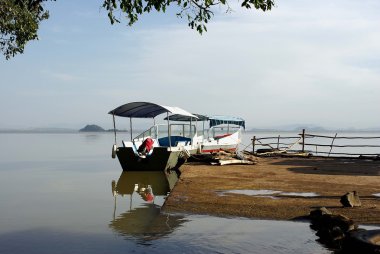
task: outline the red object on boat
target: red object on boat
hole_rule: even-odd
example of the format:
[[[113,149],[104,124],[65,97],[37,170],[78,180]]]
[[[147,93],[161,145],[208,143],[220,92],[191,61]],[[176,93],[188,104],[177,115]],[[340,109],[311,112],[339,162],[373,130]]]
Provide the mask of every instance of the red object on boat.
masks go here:
[[[152,202],[154,199],[154,195],[151,193],[147,193],[144,198],[144,200],[148,202]]]
[[[223,135],[219,135],[214,137],[215,139],[219,139],[229,136],[233,135],[231,134],[221,134]]]
[[[146,138],[143,142],[138,149],[139,152],[145,151],[147,153],[152,149],[154,142],[151,138]]]

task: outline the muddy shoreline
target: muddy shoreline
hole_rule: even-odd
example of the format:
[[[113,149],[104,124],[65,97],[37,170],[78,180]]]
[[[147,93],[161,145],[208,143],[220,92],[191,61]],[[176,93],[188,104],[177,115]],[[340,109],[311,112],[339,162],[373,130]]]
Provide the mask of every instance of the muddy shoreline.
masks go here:
[[[334,213],[345,215],[360,224],[367,224],[380,225],[380,197],[372,195],[380,193],[380,161],[324,158],[291,158],[271,157],[269,158],[258,158],[257,165],[237,165],[215,166],[193,163],[184,164],[181,168],[182,176],[168,197],[163,208],[167,212],[175,212],[201,214],[205,214],[217,216],[234,216],[263,219],[292,220],[305,218],[314,208],[325,207]],[[348,191],[358,191],[362,205],[361,207],[345,208],[340,204],[340,197]],[[236,190],[245,190],[247,194],[252,190],[263,191],[277,191],[271,195],[261,195],[257,196],[227,192]],[[298,196],[302,193],[314,193],[318,196],[310,197]],[[281,195],[281,191],[289,195]]]

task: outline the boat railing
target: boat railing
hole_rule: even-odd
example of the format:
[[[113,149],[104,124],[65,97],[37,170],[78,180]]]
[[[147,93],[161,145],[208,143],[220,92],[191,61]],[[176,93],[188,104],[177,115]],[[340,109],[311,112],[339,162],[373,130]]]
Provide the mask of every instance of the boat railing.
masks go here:
[[[156,139],[158,135],[157,130],[157,125],[155,125],[151,127],[147,130],[138,135],[134,138],[133,137],[133,142],[140,140],[144,140],[146,137],[150,137],[154,139]]]
[[[189,124],[180,124],[174,123],[176,124],[170,124],[171,135],[174,136],[179,136],[187,138],[193,138],[196,134],[197,132],[196,127],[195,125],[191,125],[191,128]]]
[[[166,137],[171,136],[178,136],[192,139],[196,134],[197,133],[195,125],[191,125],[191,129],[189,124],[170,124],[170,135],[168,134],[168,130],[167,125],[163,124],[157,124],[133,138],[133,142],[137,141],[141,141],[148,137],[152,138],[153,139],[157,139]]]

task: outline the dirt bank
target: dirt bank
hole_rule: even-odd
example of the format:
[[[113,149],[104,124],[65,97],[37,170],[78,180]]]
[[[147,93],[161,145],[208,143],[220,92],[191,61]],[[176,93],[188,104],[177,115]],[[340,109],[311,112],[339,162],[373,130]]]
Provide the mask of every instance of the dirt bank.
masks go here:
[[[361,224],[380,224],[380,198],[372,195],[380,192],[380,162],[359,160],[319,158],[259,158],[258,164],[252,165],[212,166],[208,165],[186,164],[181,167],[182,174],[180,180],[172,191],[165,204],[164,209],[168,212],[179,212],[225,216],[238,216],[254,218],[290,220],[308,215],[311,210],[318,207],[324,206],[334,213],[339,213],[349,217]],[[268,190],[297,193],[315,193],[319,195],[315,197],[286,196],[280,195],[253,196],[241,194],[222,193],[229,190]],[[362,207],[348,208],[343,208],[340,202],[340,196],[354,189],[358,192],[362,203]]]

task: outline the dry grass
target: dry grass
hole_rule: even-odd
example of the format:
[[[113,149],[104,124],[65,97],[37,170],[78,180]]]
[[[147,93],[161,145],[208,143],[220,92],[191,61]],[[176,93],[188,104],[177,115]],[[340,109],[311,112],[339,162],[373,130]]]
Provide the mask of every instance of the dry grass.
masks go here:
[[[373,196],[374,193],[380,193],[380,161],[372,161],[320,158],[260,158],[257,165],[244,165],[216,166],[188,164],[181,167],[182,174],[181,178],[166,201],[164,210],[174,212],[185,212],[223,216],[238,216],[254,218],[276,219],[287,220],[294,219],[308,215],[311,210],[318,207],[325,206],[334,213],[339,213],[349,217],[358,223],[365,224],[380,224],[380,197]],[[220,195],[220,191],[228,190],[271,190],[287,192],[316,192],[319,197],[292,197],[280,196],[276,199],[268,197],[263,197],[234,194]],[[348,208],[343,208],[339,201],[341,195],[354,190],[358,192],[362,203],[362,207]]]

